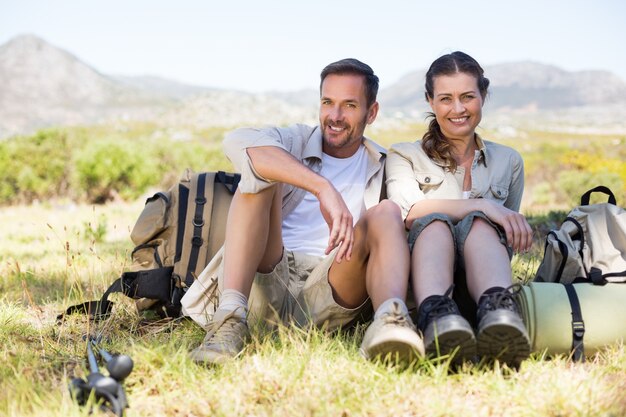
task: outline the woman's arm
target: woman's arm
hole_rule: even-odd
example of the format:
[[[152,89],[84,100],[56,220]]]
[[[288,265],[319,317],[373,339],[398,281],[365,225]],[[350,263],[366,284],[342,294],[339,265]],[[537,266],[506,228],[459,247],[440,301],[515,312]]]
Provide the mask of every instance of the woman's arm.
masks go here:
[[[435,199],[431,200],[422,200],[414,204],[411,208],[405,222],[406,227],[409,229],[415,219],[419,218],[431,213],[437,212],[446,214],[451,217],[453,221],[459,221],[472,211],[481,211],[492,221],[501,226],[505,232],[507,239],[507,244],[512,247],[515,252],[523,252],[529,250],[532,244],[532,230],[523,215],[515,211],[509,209],[488,199]]]

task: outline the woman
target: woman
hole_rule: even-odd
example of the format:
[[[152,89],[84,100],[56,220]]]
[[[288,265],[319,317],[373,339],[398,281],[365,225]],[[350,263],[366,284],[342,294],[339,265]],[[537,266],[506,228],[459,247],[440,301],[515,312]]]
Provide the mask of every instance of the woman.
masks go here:
[[[510,259],[514,252],[526,252],[532,244],[532,231],[524,216],[518,213],[523,190],[523,162],[520,155],[509,147],[482,140],[474,131],[480,122],[489,84],[480,65],[469,55],[458,51],[441,57],[434,61],[426,75],[426,98],[432,110],[429,128],[421,140],[414,143],[399,143],[392,147],[387,160],[387,188],[389,197],[399,205],[409,233],[409,246],[411,250],[411,282],[418,309],[418,326],[423,333],[427,353],[440,355],[456,353],[455,360],[472,357],[476,354],[516,365],[529,355],[530,346],[527,332],[510,289],[512,278]]]

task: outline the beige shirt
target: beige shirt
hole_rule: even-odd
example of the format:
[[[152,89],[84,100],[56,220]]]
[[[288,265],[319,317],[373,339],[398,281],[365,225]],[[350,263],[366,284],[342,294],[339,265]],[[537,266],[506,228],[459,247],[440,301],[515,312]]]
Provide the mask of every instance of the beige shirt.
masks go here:
[[[319,126],[313,127],[300,124],[296,124],[291,126],[282,128],[275,127],[260,129],[246,128],[238,129],[226,135],[224,142],[224,151],[242,177],[241,181],[238,187],[242,193],[256,193],[272,185],[272,182],[260,176],[255,170],[246,151],[247,147],[274,146],[284,149],[298,159],[306,166],[319,173],[321,169],[322,149],[322,134]],[[383,185],[384,165],[386,150],[369,139],[365,138],[364,143],[368,156],[366,188],[364,198],[365,207],[370,208],[379,202]],[[303,199],[306,191],[289,184],[283,184],[283,217],[290,213]]]
[[[416,202],[426,199],[463,199],[463,180],[466,170],[460,166],[453,174],[441,164],[432,160],[425,154],[419,140],[413,143],[398,143],[391,147],[386,165],[386,183],[388,197],[401,207],[403,219],[406,218],[411,208]],[[523,161],[520,154],[512,148],[484,140],[476,136],[478,148],[475,152],[471,170],[472,185],[469,198],[487,198],[495,201],[514,211],[519,211],[524,187],[524,170]]]

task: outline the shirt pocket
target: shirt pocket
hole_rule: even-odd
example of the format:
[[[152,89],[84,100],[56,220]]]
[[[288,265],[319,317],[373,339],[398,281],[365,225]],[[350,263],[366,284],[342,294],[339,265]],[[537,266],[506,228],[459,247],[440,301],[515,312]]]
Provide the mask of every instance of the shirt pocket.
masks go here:
[[[418,183],[421,191],[425,193],[439,188],[444,181],[444,177],[440,175],[429,172],[416,172],[415,175],[416,180]]]
[[[496,184],[491,184],[489,189],[488,196],[488,197],[498,201],[502,203],[502,205],[507,198],[509,193],[508,187]]]

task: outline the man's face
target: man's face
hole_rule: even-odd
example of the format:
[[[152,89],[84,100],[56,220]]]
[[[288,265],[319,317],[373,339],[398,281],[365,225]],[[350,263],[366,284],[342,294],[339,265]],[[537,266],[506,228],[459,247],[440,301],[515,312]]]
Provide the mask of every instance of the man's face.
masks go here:
[[[320,124],[323,136],[323,150],[326,154],[340,158],[348,157],[354,154],[360,146],[366,125],[371,123],[375,120],[378,109],[377,101],[368,107],[365,92],[365,80],[363,76],[352,74],[331,74],[325,77],[321,87],[320,110]]]

